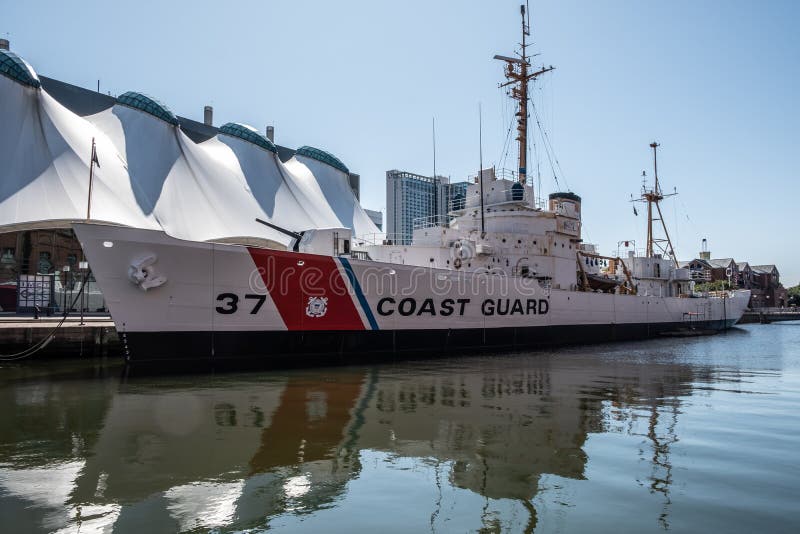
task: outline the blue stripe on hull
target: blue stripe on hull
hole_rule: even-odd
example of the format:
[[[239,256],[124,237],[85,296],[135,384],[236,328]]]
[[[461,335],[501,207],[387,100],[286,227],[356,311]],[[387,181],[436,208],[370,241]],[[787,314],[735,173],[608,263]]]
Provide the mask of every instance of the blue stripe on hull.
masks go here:
[[[369,323],[372,330],[380,330],[371,309],[348,259],[341,257],[339,259],[347,275],[351,285],[356,293],[359,303]]]

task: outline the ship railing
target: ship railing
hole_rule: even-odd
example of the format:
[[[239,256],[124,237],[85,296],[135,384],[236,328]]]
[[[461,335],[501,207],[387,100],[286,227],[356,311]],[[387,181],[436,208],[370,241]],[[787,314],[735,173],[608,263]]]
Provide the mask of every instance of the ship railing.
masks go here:
[[[633,258],[639,258],[646,257],[646,249],[642,248],[637,248],[634,246],[629,246],[623,247],[621,241],[616,250],[617,256],[622,257],[626,259],[631,258],[630,253],[633,252]]]
[[[351,250],[348,254],[343,255],[349,255],[350,258],[359,260],[370,261],[372,260],[368,252],[364,251],[355,250]]]
[[[411,245],[413,237],[411,234],[399,233],[370,233],[357,236],[353,239],[354,246],[368,246],[391,245]]]
[[[734,298],[734,290],[723,290],[721,291],[693,291],[690,295],[694,297],[709,298],[709,297],[716,298]]]
[[[432,216],[415,218],[413,221],[413,229],[415,230],[436,227],[448,227],[452,219],[453,218],[447,215],[436,215]]]
[[[494,174],[495,178],[499,180],[503,179],[513,181],[518,181],[520,175],[514,170],[506,168],[494,168]],[[478,172],[473,174],[469,174],[466,181],[470,183],[478,183]],[[490,170],[489,169],[485,169],[485,172]],[[484,174],[486,180],[486,174]]]
[[[731,298],[735,295],[734,294],[733,290],[724,290],[720,291],[708,291],[707,293],[709,297],[724,298]]]
[[[690,273],[692,280],[699,281],[711,281],[711,272],[707,268],[702,270],[691,270]]]
[[[493,192],[489,197],[492,204],[496,203],[499,197],[499,202],[523,202],[529,205],[531,204],[531,193],[530,189],[516,190],[509,188],[502,190]],[[466,207],[475,208],[480,206],[480,201],[479,194],[475,196],[471,197],[465,203]],[[545,204],[543,200],[537,200],[534,207],[543,208]]]
[[[495,175],[497,179],[504,179],[512,181],[518,181],[519,177],[518,172],[512,169],[504,168],[495,169]]]

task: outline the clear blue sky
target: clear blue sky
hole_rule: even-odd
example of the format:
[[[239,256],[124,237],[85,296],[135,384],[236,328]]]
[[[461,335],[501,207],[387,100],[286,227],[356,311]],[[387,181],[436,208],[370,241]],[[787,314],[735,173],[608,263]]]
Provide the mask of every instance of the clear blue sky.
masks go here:
[[[143,91],[157,97],[180,115],[202,120],[203,105],[215,106],[215,124],[238,120],[261,128],[274,123],[277,143],[292,147],[309,144],[331,151],[362,177],[362,205],[383,210],[385,203],[385,170],[395,168],[428,174],[432,173],[431,118],[436,116],[438,144],[437,171],[459,181],[478,168],[477,104],[483,103],[485,165],[501,163],[510,107],[501,89],[502,66],[491,56],[512,53],[519,39],[518,1],[239,1],[144,1],[129,2],[1,0],[0,32],[40,73],[92,89],[100,78],[103,92]],[[536,85],[534,98],[564,172],[559,182],[584,197],[584,237],[611,253],[619,239],[644,240],[644,217],[634,217],[628,199],[639,190],[641,170],[651,168],[650,141],[660,141],[659,170],[665,189],[677,188],[681,195],[663,205],[681,259],[696,256],[702,238],[707,236],[713,256],[757,263],[777,263],[785,286],[800,283],[798,223],[798,149],[800,57],[800,2],[740,0],[611,1],[537,0],[531,3],[536,60],[557,66]],[[545,193],[558,189],[546,159],[542,160],[542,182]],[[505,166],[514,168],[512,150]]]

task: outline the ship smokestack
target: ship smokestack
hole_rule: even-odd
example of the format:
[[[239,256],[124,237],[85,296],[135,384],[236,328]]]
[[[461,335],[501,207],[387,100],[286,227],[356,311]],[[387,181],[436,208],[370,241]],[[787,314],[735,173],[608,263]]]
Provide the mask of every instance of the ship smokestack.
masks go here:
[[[700,259],[705,260],[710,260],[711,258],[711,253],[708,249],[708,245],[707,240],[708,239],[704,238],[702,240],[702,245],[700,255]]]
[[[208,105],[204,107],[204,124],[208,126],[213,126],[213,107]]]
[[[266,136],[270,141],[274,143],[274,126],[267,126],[266,129]]]
[[[0,38],[0,50],[4,50],[9,51],[10,49],[10,41],[4,38]]]

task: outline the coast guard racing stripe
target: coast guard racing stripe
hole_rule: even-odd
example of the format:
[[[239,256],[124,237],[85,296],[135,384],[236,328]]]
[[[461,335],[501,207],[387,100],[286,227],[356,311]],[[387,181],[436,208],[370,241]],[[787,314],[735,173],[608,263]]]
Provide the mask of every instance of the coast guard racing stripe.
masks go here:
[[[288,330],[364,330],[365,326],[351,294],[334,258],[330,257],[260,249],[248,248],[249,252],[276,307],[284,323]]]
[[[379,328],[368,302],[363,292],[359,282],[348,259],[341,257],[339,260],[344,268],[353,290],[355,293],[362,310],[368,321],[372,330],[378,330]]]

